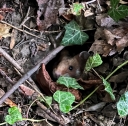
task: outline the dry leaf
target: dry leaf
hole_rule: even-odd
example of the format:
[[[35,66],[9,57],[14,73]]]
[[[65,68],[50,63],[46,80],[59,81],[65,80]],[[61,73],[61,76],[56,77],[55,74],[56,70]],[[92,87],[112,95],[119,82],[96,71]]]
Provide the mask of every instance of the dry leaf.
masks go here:
[[[37,12],[37,20],[38,30],[43,31],[43,30],[47,30],[47,28],[48,28],[53,24],[57,24],[56,21],[57,23],[58,15],[58,9],[62,7],[64,7],[64,2],[63,4],[62,0],[37,0],[37,1],[39,8]]]
[[[21,89],[23,94],[28,96],[32,96],[35,91],[24,85],[21,85],[20,88]]]
[[[5,37],[10,37],[11,35],[9,32],[11,28],[12,27],[8,26],[5,24],[0,23],[0,39],[2,39],[2,37],[7,38]]]
[[[17,105],[8,98],[3,102],[6,104],[10,106],[10,107],[17,106]],[[5,93],[0,87],[0,99]]]

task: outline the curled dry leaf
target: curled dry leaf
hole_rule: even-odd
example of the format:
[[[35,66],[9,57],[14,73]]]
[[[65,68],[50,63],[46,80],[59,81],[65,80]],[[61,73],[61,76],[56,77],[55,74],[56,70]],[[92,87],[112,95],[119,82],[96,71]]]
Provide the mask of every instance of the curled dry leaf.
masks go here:
[[[58,12],[59,8],[64,7],[64,2],[63,4],[62,0],[44,0],[46,1],[42,0],[37,0],[37,1],[39,8],[37,12],[37,20],[38,30],[42,31],[47,30],[47,28],[51,26],[52,24],[56,24],[56,23],[58,19]]]
[[[11,28],[12,27],[8,26],[5,24],[0,23],[0,39],[2,39],[2,37],[7,38],[5,37],[10,37],[11,35],[9,32]]]
[[[67,90],[71,92],[71,93],[75,95],[76,100],[80,100],[81,98],[81,96],[78,90],[73,89],[69,89],[69,90],[63,85],[59,85],[51,79],[51,78],[45,68],[45,65],[43,64],[42,63],[41,67],[38,72],[36,78],[37,76],[37,81],[39,85],[46,95],[52,95],[56,90],[67,91]]]

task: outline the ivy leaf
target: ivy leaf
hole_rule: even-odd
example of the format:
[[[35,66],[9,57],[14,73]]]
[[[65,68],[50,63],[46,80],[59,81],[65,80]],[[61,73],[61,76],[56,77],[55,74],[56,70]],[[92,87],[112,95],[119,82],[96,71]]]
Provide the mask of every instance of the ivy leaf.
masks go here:
[[[126,116],[127,114],[128,116],[128,92],[125,92],[120,98],[118,102],[117,101],[117,106],[118,114],[122,117]]]
[[[112,19],[116,21],[116,22],[123,18],[126,18],[124,17],[128,16],[128,6],[124,5],[120,5],[118,8],[119,0],[111,0],[110,3],[111,3],[111,7],[112,7],[108,12],[109,16],[112,18],[114,18]]]
[[[86,42],[89,37],[87,34],[81,31],[79,26],[74,20],[72,21],[68,24],[65,26],[66,31],[61,43],[61,44],[65,46],[74,45],[83,45],[85,42],[85,40]]]
[[[6,115],[5,120],[5,121],[11,125],[18,121],[21,121],[22,120],[22,116],[19,110],[16,106],[9,108],[8,112],[9,114],[10,115]]]
[[[94,55],[89,57],[86,63],[85,68],[88,72],[89,71],[93,68],[98,66],[102,64],[103,61],[102,60],[99,54],[97,53]]]
[[[50,106],[52,103],[52,97],[50,96],[45,96],[45,100],[41,97],[39,97],[39,99],[40,101],[45,103],[46,101],[46,104]]]
[[[119,3],[120,0],[110,0],[110,5],[111,3],[112,8],[116,8]]]
[[[80,86],[77,82],[75,78],[68,77],[62,76],[58,78],[57,83],[62,84],[69,88],[71,87],[72,88],[76,89],[80,89],[84,90],[84,88]]]
[[[85,8],[84,7],[81,3],[73,3],[73,5],[71,9],[73,14],[76,15],[80,15],[81,14],[81,10]]]
[[[115,95],[114,97],[113,91],[111,87],[109,82],[108,82],[103,78],[102,78],[104,86],[105,86],[105,91],[108,92],[111,97],[112,100],[115,100]]]
[[[111,8],[108,12],[109,16],[112,18],[114,18],[112,19],[116,21],[116,22],[123,18],[126,18],[124,17],[128,16],[128,6],[124,5],[120,5],[117,9],[115,8]]]
[[[60,110],[65,113],[69,112],[71,110],[72,106],[71,106],[74,101],[75,101],[75,97],[72,93],[63,91],[58,91],[60,90],[56,91],[53,95],[54,100],[58,102],[59,104]]]

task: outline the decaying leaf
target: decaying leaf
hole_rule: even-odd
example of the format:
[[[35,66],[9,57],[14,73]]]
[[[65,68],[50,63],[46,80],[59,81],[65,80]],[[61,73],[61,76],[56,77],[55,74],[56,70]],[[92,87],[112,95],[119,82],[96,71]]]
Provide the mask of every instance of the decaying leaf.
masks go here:
[[[35,91],[24,85],[20,85],[20,89],[21,89],[23,94],[28,96],[32,96]]]
[[[57,23],[58,15],[58,9],[62,7],[64,7],[64,3],[60,0],[59,1],[55,0],[44,0],[46,1],[42,0],[37,0],[38,5],[39,7],[37,13],[38,17],[37,15],[37,20],[38,30],[42,31],[47,30],[47,28],[51,26],[53,24],[57,24],[56,21]]]
[[[116,52],[120,52],[123,51],[124,48],[128,46],[128,29],[127,27],[125,28],[126,25],[123,26],[125,27],[121,26],[116,28],[107,29],[107,28],[102,29],[104,28],[98,28],[96,32],[95,33],[95,41],[92,45],[89,51],[98,52],[98,53],[104,55],[102,56],[112,55],[116,53]]]
[[[2,39],[2,37],[7,38],[5,37],[10,37],[11,35],[9,32],[11,28],[12,27],[8,26],[5,24],[0,23],[0,39]]]
[[[102,54],[102,56],[106,56],[105,57],[109,54],[112,49],[112,46],[108,44],[107,44],[105,40],[95,40],[95,42],[94,42],[89,50],[89,51],[93,51],[95,53]]]

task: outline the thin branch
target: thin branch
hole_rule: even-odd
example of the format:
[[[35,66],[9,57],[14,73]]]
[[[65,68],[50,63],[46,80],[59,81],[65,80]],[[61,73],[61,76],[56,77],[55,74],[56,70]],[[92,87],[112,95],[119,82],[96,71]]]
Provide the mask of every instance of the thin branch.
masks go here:
[[[53,113],[42,104],[38,101],[36,101],[37,105],[41,107],[43,110],[45,112],[51,117],[55,120],[60,124],[64,126],[65,124],[64,120],[63,119],[58,117],[58,116]]]
[[[0,47],[0,52],[8,61],[12,63],[14,67],[15,67],[22,73],[24,73],[24,71],[20,65],[8,54]]]
[[[5,100],[6,99],[14,92],[17,88],[29,78],[30,78],[30,77],[34,72],[38,70],[41,64],[42,63],[46,64],[45,65],[52,59],[56,56],[56,54],[64,48],[64,46],[60,46],[54,50],[46,57],[39,63],[29,71],[20,79],[19,80],[13,87],[12,85],[12,88],[2,96],[0,100],[0,104],[2,104]]]

